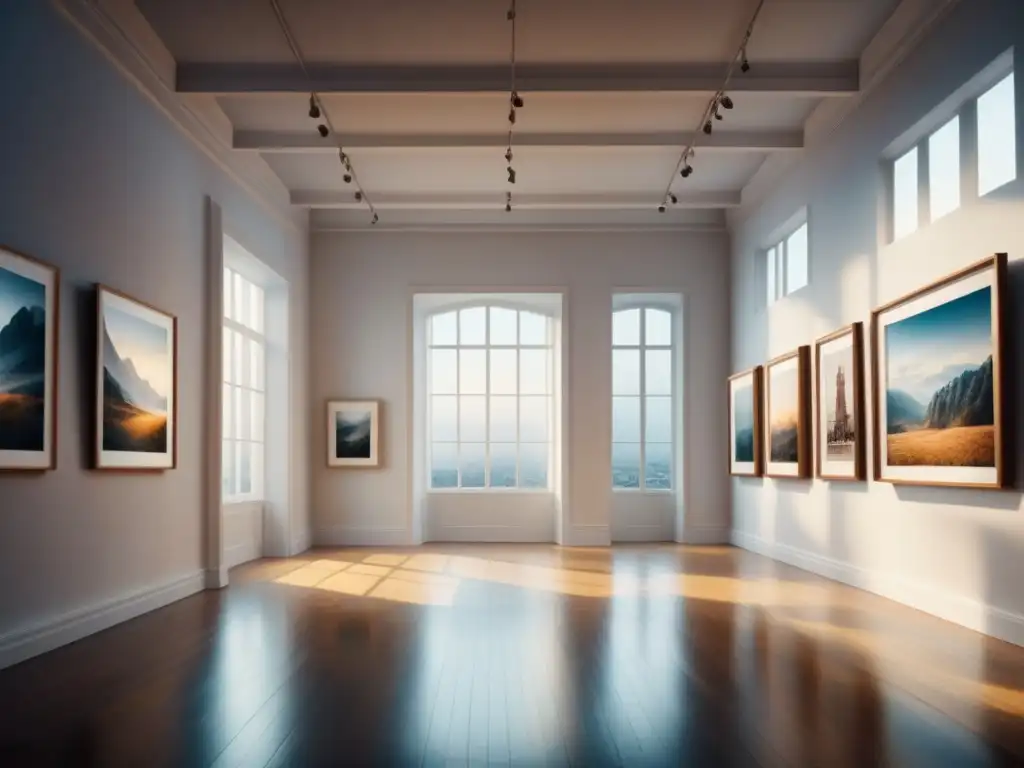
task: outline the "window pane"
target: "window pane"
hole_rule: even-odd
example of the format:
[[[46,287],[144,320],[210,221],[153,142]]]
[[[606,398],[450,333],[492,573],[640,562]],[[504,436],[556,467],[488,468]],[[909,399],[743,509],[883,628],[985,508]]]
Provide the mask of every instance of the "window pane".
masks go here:
[[[255,441],[262,442],[265,440],[264,427],[265,407],[263,394],[254,392],[250,395],[251,409],[251,439]]]
[[[1016,178],[1016,134],[1014,74],[1012,73],[979,98],[977,104],[978,128],[978,195],[984,195]]]
[[[457,349],[430,349],[430,370],[431,386],[430,393],[435,394],[456,394],[458,390],[457,363]]]
[[[457,332],[457,312],[449,312],[432,316],[431,321],[431,326],[430,343],[433,345],[448,345],[453,346],[458,343]]]
[[[495,394],[517,394],[517,349],[491,349],[490,354],[490,393]]]
[[[786,295],[790,294],[800,289],[808,284],[808,228],[806,222],[788,238],[786,244]]]
[[[461,396],[459,400],[459,421],[460,427],[459,440],[465,442],[483,442],[487,440],[486,426],[486,397],[477,395],[471,396]]]
[[[259,498],[263,498],[264,492],[264,446],[260,443],[252,443],[250,448],[251,454],[252,493]]]
[[[431,447],[431,488],[452,488],[458,486],[458,446],[454,443],[434,443]]]
[[[490,401],[490,441],[516,442],[517,438],[517,398],[513,396],[491,396]]]
[[[249,494],[252,492],[251,463],[251,450],[249,442],[240,442],[236,444],[239,460],[239,465],[238,490],[240,494]]]
[[[485,445],[481,443],[461,443],[459,449],[460,483],[462,487],[471,488],[481,488],[485,486]]]
[[[223,316],[230,318],[232,310],[232,273],[229,268],[225,268],[223,278]]]
[[[647,308],[645,312],[645,344],[667,346],[672,344],[672,314],[666,310]]]
[[[234,273],[233,278],[233,311],[231,318],[237,322],[243,322],[246,317],[248,309],[248,293],[245,289],[245,282],[239,273]]]
[[[236,331],[231,331],[232,339],[232,377],[231,379],[234,383],[241,384],[245,383],[243,376],[243,346],[242,348],[243,337]]]
[[[520,344],[527,345],[550,345],[548,334],[548,317],[537,313],[523,311],[519,313],[520,319]]]
[[[646,401],[645,428],[645,442],[671,442],[673,422],[672,415],[672,397],[648,397]]]
[[[459,345],[484,345],[486,341],[486,308],[482,307],[459,310]]]
[[[235,464],[234,443],[229,440],[222,441],[222,492],[224,496],[231,496],[235,494]]]
[[[612,395],[640,395],[640,350],[631,350],[617,349],[612,351]]]
[[[769,305],[775,301],[777,296],[776,281],[776,248],[773,247],[767,251],[766,257],[767,279],[767,301]]]
[[[238,420],[236,424],[236,438],[244,440],[251,439],[251,414],[250,393],[248,390],[239,388],[235,390],[235,394],[237,402],[236,413]]]
[[[459,350],[459,390],[461,394],[486,394],[486,350],[464,350]]]
[[[532,397],[521,397],[519,402],[520,416],[520,442],[542,442],[548,440],[548,404],[549,398],[544,396],[534,396]]]
[[[520,487],[527,488],[548,488],[548,458],[549,446],[545,443],[526,443],[520,445]]]
[[[672,350],[645,350],[646,365],[645,376],[645,395],[672,395]]]
[[[490,345],[515,345],[517,341],[518,312],[512,310],[493,306],[490,310]]]
[[[521,349],[520,354],[520,394],[548,394],[548,366],[549,354],[548,350],[530,349]]]
[[[894,238],[898,239],[914,232],[918,226],[918,152],[916,147],[895,161],[893,168],[893,196]]]
[[[431,404],[431,440],[436,441],[458,441],[457,397],[453,396],[433,396]]]
[[[640,397],[612,397],[613,434],[612,441],[617,442],[639,442],[641,438]]]
[[[258,333],[263,333],[264,323],[263,315],[264,313],[264,293],[261,287],[251,284],[251,293],[250,316],[249,323],[251,328]]]
[[[249,346],[250,360],[249,367],[252,385],[253,388],[261,391],[265,389],[264,349],[261,343],[254,340],[249,340]]]
[[[960,203],[960,141],[959,118],[958,115],[929,137],[929,187],[931,220],[934,221],[958,208]]]
[[[625,345],[638,346],[640,342],[640,309],[629,309],[627,310],[620,310],[613,313],[613,345]]]
[[[672,448],[671,443],[646,443],[644,455],[645,467],[645,487],[653,489],[670,489],[672,485]]]
[[[226,382],[232,382],[232,365],[233,353],[232,348],[233,336],[233,332],[229,329],[225,327],[222,333],[222,338],[223,380]]]
[[[636,443],[613,443],[612,450],[613,487],[620,488],[640,488],[640,445]]]
[[[223,390],[221,407],[222,413],[222,438],[228,438],[232,437],[233,421],[232,417],[233,413],[232,386],[224,383]]]
[[[515,443],[491,443],[490,448],[490,467],[489,486],[494,487],[515,487],[517,483],[517,447]]]

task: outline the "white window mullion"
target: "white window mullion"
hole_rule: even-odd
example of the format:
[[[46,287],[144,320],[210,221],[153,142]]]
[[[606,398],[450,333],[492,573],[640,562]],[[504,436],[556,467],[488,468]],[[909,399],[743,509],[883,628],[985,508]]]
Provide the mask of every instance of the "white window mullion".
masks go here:
[[[639,486],[641,490],[646,489],[645,457],[646,449],[646,357],[645,353],[646,331],[646,310],[642,307],[640,311],[639,364],[640,380],[639,384],[640,406],[639,410],[640,414],[639,437],[640,437],[639,456],[640,463],[639,470]]]
[[[485,406],[484,410],[485,428],[484,455],[484,488],[491,488],[490,446],[491,442],[490,423],[490,333],[489,325],[490,315],[490,307],[486,307],[484,313],[485,347],[484,351],[485,395]]]
[[[462,488],[462,478],[461,455],[462,451],[461,418],[461,347],[457,347],[455,356],[456,364],[455,379],[456,401],[456,410],[455,414],[456,422],[456,456],[457,488]],[[461,340],[460,336],[456,336],[457,340]],[[461,334],[461,329],[456,333]]]

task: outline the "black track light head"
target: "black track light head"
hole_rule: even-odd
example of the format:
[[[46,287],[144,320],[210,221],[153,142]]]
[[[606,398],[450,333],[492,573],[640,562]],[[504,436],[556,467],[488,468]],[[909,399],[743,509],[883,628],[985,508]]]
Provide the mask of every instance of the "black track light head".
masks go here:
[[[666,206],[665,204],[661,204],[658,208],[659,213],[665,213],[666,211]]]
[[[361,191],[356,191],[355,194],[355,200],[358,201],[362,201],[363,197],[363,195]]]
[[[511,204],[510,203],[506,203],[505,210],[507,212],[511,212],[512,208]]]
[[[371,224],[375,224],[379,222],[379,217],[377,213],[375,211],[371,220]]]
[[[684,178],[688,178],[693,172],[693,167],[687,164],[680,170],[680,175]]]
[[[516,15],[514,9],[510,8],[507,12],[506,18],[510,21],[514,20]]]
[[[343,179],[346,184],[350,184],[352,181],[352,175],[348,173],[344,173]]]
[[[504,156],[507,162],[511,163],[513,159],[513,153],[511,148],[509,147],[506,152]]]
[[[723,95],[720,100],[721,106],[727,110],[732,110],[734,107],[734,103],[730,96],[726,95]]]
[[[703,132],[708,135],[712,134],[713,128],[712,123],[709,119],[703,126]]]
[[[512,92],[511,100],[512,106],[517,109],[524,107],[524,101],[520,95],[515,91]]]
[[[515,184],[516,182],[516,171],[510,165],[507,169],[508,175],[508,183]]]
[[[749,72],[751,67],[745,53],[744,52],[740,68],[743,73]]]
[[[309,117],[313,119],[317,119],[321,117],[321,112],[314,95],[310,94],[310,98]]]
[[[328,126],[324,124],[320,124],[318,127],[318,131],[321,137],[326,138],[329,134],[329,130]]]
[[[669,193],[669,198],[670,200],[673,205],[678,204],[678,200],[677,196],[673,193]]]
[[[508,119],[509,123],[514,125],[516,122],[516,110],[514,106],[509,112]]]
[[[717,120],[723,120],[723,116],[716,110],[714,113],[714,118]]]

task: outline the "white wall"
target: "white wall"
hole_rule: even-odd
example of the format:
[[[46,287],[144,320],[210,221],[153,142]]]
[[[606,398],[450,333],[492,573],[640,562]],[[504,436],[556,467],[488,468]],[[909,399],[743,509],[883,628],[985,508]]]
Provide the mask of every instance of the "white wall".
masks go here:
[[[295,307],[305,307],[308,281],[308,242],[305,224],[276,217],[247,194],[113,67],[111,63],[47,2],[9,0],[0,13],[0,101],[4,106],[0,133],[0,241],[61,268],[60,366],[57,471],[34,475],[0,475],[0,641],[0,667],[201,588],[203,562],[204,391],[205,197],[218,202],[240,242],[290,282]],[[178,468],[158,474],[98,473],[90,470],[93,284],[106,283],[179,316]],[[306,317],[298,309],[293,317],[296,377],[292,457],[299,461],[292,519],[294,539],[308,541],[306,505],[308,491],[305,353]]]
[[[973,0],[960,3],[832,135],[817,140],[761,204],[751,205],[733,217],[733,370],[740,370],[807,343],[853,320],[868,322],[871,309],[996,251],[1010,252],[1011,371],[1009,432],[1021,435],[1020,361],[1024,347],[1024,199],[1024,19],[1019,0]],[[1024,510],[1020,493],[899,487],[873,482],[849,484],[802,481],[733,479],[734,540],[740,544],[863,587],[980,630],[1024,644],[1024,595],[1021,579],[1024,548]],[[981,200],[967,201],[961,209],[893,245],[885,245],[881,153],[947,97],[1011,46],[1017,50],[1018,180]],[[770,233],[802,206],[808,206],[812,285],[766,310],[765,268],[756,252],[768,245]]]
[[[321,426],[311,436],[314,470],[312,487],[314,540],[318,543],[406,543],[416,540],[411,529],[411,359],[412,297],[415,291],[564,291],[567,353],[567,507],[564,511],[565,543],[608,543],[612,503],[610,442],[611,424],[611,295],[618,290],[683,294],[685,310],[685,383],[684,508],[685,528],[676,532],[692,540],[722,541],[728,536],[725,438],[720,423],[725,404],[723,383],[728,365],[728,264],[726,235],[673,232],[397,233],[324,233],[311,236],[311,411],[313,424],[323,425],[327,399],[381,398],[383,468],[374,470],[331,470],[326,467],[326,432]]]

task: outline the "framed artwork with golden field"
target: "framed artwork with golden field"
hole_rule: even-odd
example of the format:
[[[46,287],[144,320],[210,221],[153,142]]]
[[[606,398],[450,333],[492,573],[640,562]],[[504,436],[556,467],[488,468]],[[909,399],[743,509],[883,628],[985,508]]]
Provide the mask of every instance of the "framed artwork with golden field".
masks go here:
[[[874,476],[877,480],[901,484],[994,488],[1004,488],[1008,481],[1003,398],[1003,324],[1007,255],[996,254],[887,304],[872,312],[872,388],[874,403]]]

